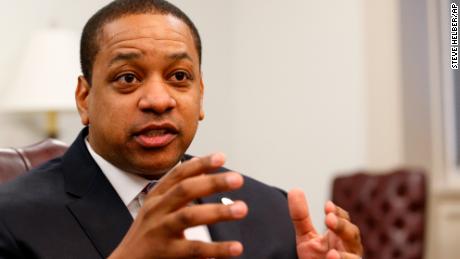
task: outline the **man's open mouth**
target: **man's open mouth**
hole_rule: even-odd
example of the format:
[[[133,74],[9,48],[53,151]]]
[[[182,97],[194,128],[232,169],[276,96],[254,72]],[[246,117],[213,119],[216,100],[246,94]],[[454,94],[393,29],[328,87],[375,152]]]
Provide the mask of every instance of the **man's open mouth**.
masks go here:
[[[171,143],[177,136],[178,132],[176,128],[169,124],[165,124],[163,125],[151,125],[146,127],[135,134],[135,138],[138,143],[143,147],[148,148],[159,148],[164,147]]]
[[[149,130],[146,132],[142,133],[142,135],[144,135],[148,137],[156,137],[164,135],[169,133],[169,131],[165,129],[160,129],[156,130]]]

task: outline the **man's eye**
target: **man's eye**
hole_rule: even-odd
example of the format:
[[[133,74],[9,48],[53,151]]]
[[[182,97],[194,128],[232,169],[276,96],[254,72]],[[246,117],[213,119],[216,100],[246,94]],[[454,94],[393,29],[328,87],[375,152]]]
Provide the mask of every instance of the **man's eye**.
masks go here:
[[[133,74],[125,74],[123,75],[122,75],[116,78],[116,80],[122,83],[133,84],[131,83],[136,83],[138,81],[137,77]]]
[[[175,81],[179,81],[179,82],[191,79],[191,78],[188,73],[187,73],[183,71],[178,71],[173,74],[171,79]]]

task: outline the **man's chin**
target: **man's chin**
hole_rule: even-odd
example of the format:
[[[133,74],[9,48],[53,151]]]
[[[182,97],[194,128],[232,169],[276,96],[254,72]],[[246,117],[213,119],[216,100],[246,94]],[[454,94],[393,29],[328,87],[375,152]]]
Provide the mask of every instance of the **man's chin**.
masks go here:
[[[168,171],[152,173],[143,172],[143,171],[141,172],[136,172],[135,174],[146,179],[151,180],[158,180],[165,175]]]
[[[149,161],[145,163],[138,163],[134,170],[129,170],[133,173],[143,177],[147,179],[151,179],[153,180],[161,178],[164,175],[170,171],[176,166],[177,166],[180,160],[179,158],[177,159],[171,160],[169,161],[161,160],[156,163],[153,161]]]
[[[175,139],[175,141],[173,141],[164,147],[160,148],[145,148],[138,145],[135,145],[125,157],[128,158],[125,162],[132,169],[128,171],[135,174],[150,179],[158,179],[178,165],[185,151],[182,144]]]

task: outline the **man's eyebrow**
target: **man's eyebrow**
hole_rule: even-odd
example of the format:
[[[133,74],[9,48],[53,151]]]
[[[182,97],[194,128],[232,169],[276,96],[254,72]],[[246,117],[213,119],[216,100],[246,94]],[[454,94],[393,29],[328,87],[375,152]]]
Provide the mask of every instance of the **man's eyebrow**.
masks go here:
[[[190,55],[186,52],[177,52],[179,53],[175,53],[168,55],[168,58],[173,60],[176,61],[184,59],[189,59],[187,60],[193,61],[193,60]]]
[[[141,56],[141,54],[140,53],[132,52],[128,52],[124,53],[118,53],[115,57],[110,60],[109,65],[110,66],[119,61],[127,61],[135,59],[139,59]]]

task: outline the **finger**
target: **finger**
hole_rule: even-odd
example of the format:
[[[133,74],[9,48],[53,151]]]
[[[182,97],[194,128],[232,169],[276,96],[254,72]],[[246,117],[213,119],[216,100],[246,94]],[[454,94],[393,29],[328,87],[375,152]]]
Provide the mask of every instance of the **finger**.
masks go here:
[[[227,173],[222,173],[218,174],[197,176],[186,179],[175,185],[162,196],[164,197],[155,204],[156,210],[168,213],[176,210],[186,205],[196,199],[210,195],[214,193],[228,191],[237,189],[242,186],[244,181],[242,176],[240,174],[233,172],[229,172]],[[146,204],[150,203],[148,199],[145,203]]]
[[[165,193],[167,191],[173,186],[184,179],[206,173],[209,173],[214,171],[220,167],[225,163],[225,155],[222,153],[216,153],[203,157],[195,157],[185,162],[178,166],[169,173],[163,177],[161,179],[149,193],[149,196],[153,196]]]
[[[361,259],[361,256],[354,254],[346,252],[338,252],[337,250],[333,249],[329,251],[326,256],[326,259]]]
[[[333,213],[340,217],[350,221],[350,216],[348,212],[340,207],[336,205],[331,201],[327,201],[325,205],[325,212],[326,214]]]
[[[308,234],[308,239],[318,234],[317,233],[311,221],[307,203],[305,196],[302,190],[298,189],[294,189],[288,192],[288,203],[290,216],[294,226],[297,237],[301,237]]]
[[[241,243],[234,241],[220,242],[216,242],[208,243],[199,241],[177,240],[172,247],[174,247],[172,257],[177,258],[224,258],[233,257],[241,255],[243,251],[243,247]]]
[[[333,213],[329,213],[326,217],[326,223],[327,227],[339,237],[342,241],[345,247],[351,252],[359,254],[362,254],[363,249],[362,248],[360,232],[358,227],[347,220],[339,217]]]
[[[165,227],[168,234],[176,235],[181,234],[186,229],[194,226],[214,224],[221,221],[241,219],[247,215],[248,209],[247,205],[241,201],[237,201],[231,205],[211,204],[195,205],[183,208],[180,210],[167,216],[165,220]]]

